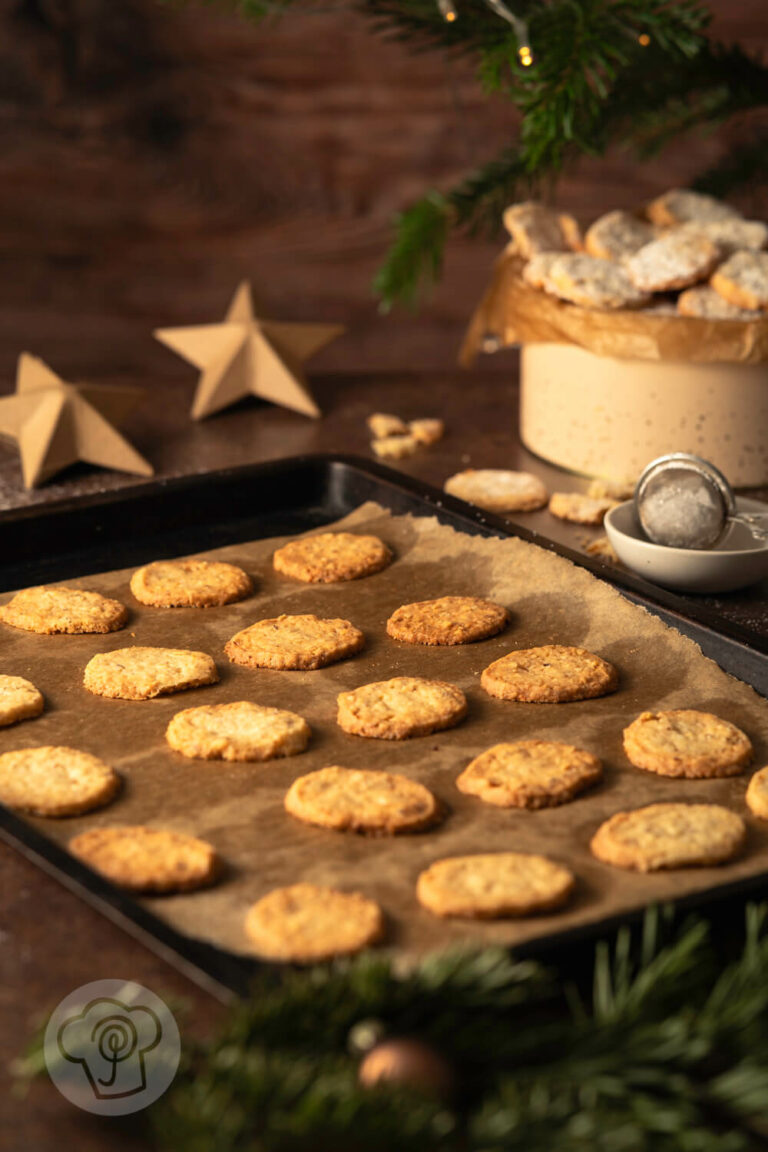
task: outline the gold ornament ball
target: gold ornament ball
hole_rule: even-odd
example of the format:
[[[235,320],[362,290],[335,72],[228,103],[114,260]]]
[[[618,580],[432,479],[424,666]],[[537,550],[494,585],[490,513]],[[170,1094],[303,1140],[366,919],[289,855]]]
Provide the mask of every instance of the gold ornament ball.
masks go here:
[[[359,1080],[363,1086],[370,1087],[383,1081],[406,1085],[433,1096],[444,1097],[449,1096],[454,1086],[454,1077],[450,1067],[441,1055],[426,1044],[414,1039],[398,1038],[384,1041],[374,1046],[362,1060],[359,1070]]]

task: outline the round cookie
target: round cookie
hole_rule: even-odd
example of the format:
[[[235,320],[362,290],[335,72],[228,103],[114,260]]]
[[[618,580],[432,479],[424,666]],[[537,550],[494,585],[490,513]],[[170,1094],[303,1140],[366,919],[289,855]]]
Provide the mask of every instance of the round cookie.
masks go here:
[[[574,887],[574,876],[569,870],[540,855],[511,852],[503,852],[445,858],[434,863],[418,876],[417,896],[420,903],[436,915],[442,917],[468,917],[482,919],[531,915],[557,908],[566,902]]]
[[[130,586],[131,592],[139,602],[146,605],[166,608],[181,607],[206,607],[223,605],[241,600],[251,594],[253,587],[251,579],[245,571],[233,564],[192,559],[182,560],[156,561],[140,568],[131,577]]]
[[[22,677],[9,675],[0,675],[0,727],[5,727],[23,720],[36,717],[44,710],[44,698],[37,688],[29,681]]]
[[[491,512],[500,513],[537,510],[547,503],[548,494],[544,484],[531,473],[496,469],[467,469],[448,478],[443,486],[445,492]]]
[[[135,646],[94,655],[85,667],[83,684],[88,691],[105,697],[135,700],[143,700],[199,686],[217,682],[219,678],[214,660],[206,653],[181,649]]]
[[[440,805],[428,788],[404,776],[384,771],[361,770],[330,766],[300,777],[292,784],[285,797],[285,809],[303,822],[343,831],[390,834],[417,831],[434,823],[440,817]]]
[[[691,233],[680,230],[673,230],[650,242],[626,260],[625,267],[633,283],[641,290],[647,292],[663,292],[687,287],[707,278],[720,260],[720,249],[702,233]]]
[[[62,746],[42,746],[8,752],[0,755],[0,802],[12,808],[42,816],[59,817],[81,814],[105,805],[115,796],[120,786],[120,778],[113,769],[97,757],[79,750]]]
[[[751,778],[746,793],[746,803],[753,814],[760,819],[768,819],[768,767],[764,767],[755,772]]]
[[[635,767],[670,777],[701,778],[721,777],[739,774],[752,759],[753,749],[748,737],[736,726],[710,713],[687,709],[657,712],[644,711],[623,731],[624,752]]]
[[[357,952],[380,939],[384,931],[384,917],[378,904],[356,892],[343,892],[330,888],[307,883],[298,883],[291,886],[275,889],[251,906],[246,916],[245,929],[259,955],[266,959],[310,963]]]
[[[259,621],[234,635],[225,645],[225,653],[232,662],[245,666],[289,670],[314,670],[342,660],[360,651],[365,643],[364,634],[347,620],[335,618],[323,619],[311,614],[303,615],[286,615]]]
[[[564,255],[552,264],[548,278],[549,290],[561,298],[583,307],[607,310],[638,307],[648,301],[647,293],[638,287],[629,277],[623,267],[612,262],[585,255]]]
[[[497,806],[534,809],[559,805],[573,799],[577,794],[600,780],[602,773],[601,761],[589,752],[564,743],[534,739],[494,745],[473,760],[456,780],[458,791],[476,796],[487,803]]]
[[[667,869],[721,864],[735,856],[744,842],[746,830],[743,820],[736,814],[716,804],[657,803],[633,811],[617,813],[599,827],[591,842],[591,851],[599,860],[617,867],[645,872]]]
[[[309,725],[302,717],[290,711],[272,707],[262,706],[246,701],[202,706],[184,710],[173,716],[166,730],[166,740],[172,748],[186,757],[195,759],[237,761],[264,761],[298,754],[306,748],[311,732]]]
[[[385,681],[370,683],[353,690],[339,694],[337,720],[340,727],[350,734],[380,739],[403,739],[424,735],[454,726],[466,715],[467,703],[463,692],[455,686],[445,682],[414,677],[396,677]]]
[[[698,222],[690,222],[680,227],[687,232],[700,232],[707,236],[718,248],[722,256],[726,257],[739,250],[748,249],[758,251],[768,246],[768,224],[761,221],[747,220],[736,217],[722,220]]]
[[[623,210],[615,210],[604,215],[594,222],[587,231],[585,237],[585,249],[588,254],[599,259],[619,261],[631,255],[653,239],[656,233],[653,226]]]
[[[121,629],[127,621],[128,611],[123,604],[98,593],[63,587],[32,587],[18,592],[0,611],[0,619],[13,627],[42,634],[58,634],[107,633]]]
[[[403,605],[390,616],[386,625],[388,635],[397,640],[414,644],[451,646],[479,641],[497,634],[507,626],[509,615],[505,608],[491,601],[476,597],[447,596],[442,598]]]
[[[558,212],[536,201],[527,201],[514,204],[506,208],[503,214],[503,223],[512,237],[515,252],[527,259],[540,253],[571,249],[578,250],[581,246],[581,233],[577,222],[572,216]]]
[[[762,311],[741,308],[729,302],[709,285],[703,285],[688,289],[680,294],[677,301],[677,311],[683,316],[712,320],[738,320],[743,321],[757,319],[762,316]]]
[[[337,533],[324,533],[292,541],[276,551],[273,560],[274,569],[284,575],[309,583],[328,583],[359,579],[373,574],[387,567],[392,561],[392,551],[375,535],[358,535],[341,532]]]
[[[115,826],[91,829],[73,838],[68,845],[70,852],[114,884],[134,892],[161,893],[189,891],[206,886],[214,880],[219,869],[219,861],[212,846],[203,840],[173,831],[142,826]]]
[[[522,277],[525,283],[534,288],[547,291],[551,291],[549,278],[554,261],[562,254],[556,251],[540,252],[531,257],[525,265],[522,271]]]
[[[574,492],[564,493],[558,492],[552,494],[548,507],[551,514],[560,519],[587,525],[598,525],[602,523],[606,513],[618,503],[615,499],[605,497],[601,498]]]
[[[740,219],[741,215],[738,211],[714,197],[686,189],[671,189],[647,205],[646,212],[652,223],[665,227],[692,222],[700,223],[733,219]]]
[[[495,661],[482,672],[481,686],[490,695],[503,699],[527,702],[561,702],[589,699],[607,694],[615,690],[618,684],[618,674],[613,665],[583,648],[558,645],[546,645],[539,647],[514,651]]]
[[[739,308],[752,310],[768,309],[768,252],[743,251],[736,251],[728,260],[717,269],[710,282],[713,289],[729,302]]]

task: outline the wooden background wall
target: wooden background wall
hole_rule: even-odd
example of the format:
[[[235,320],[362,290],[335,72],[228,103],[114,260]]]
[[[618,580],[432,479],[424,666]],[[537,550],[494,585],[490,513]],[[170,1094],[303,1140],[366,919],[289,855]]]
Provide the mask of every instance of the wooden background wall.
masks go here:
[[[415,55],[375,34],[339,2],[323,14],[294,11],[273,27],[257,29],[230,13],[204,8],[169,8],[148,0],[0,0],[0,391],[11,388],[16,357],[22,347],[39,353],[69,377],[183,372],[187,369],[151,340],[151,327],[219,319],[237,280],[249,275],[266,307],[278,318],[342,320],[350,332],[313,362],[318,370],[449,368],[454,362],[461,331],[488,275],[497,245],[456,242],[450,248],[444,283],[420,315],[380,317],[368,285],[388,242],[392,214],[431,185],[444,185],[493,154],[514,133],[514,116],[506,106],[483,98],[468,69],[437,54]],[[691,141],[641,169],[622,153],[582,165],[562,187],[561,201],[585,221],[607,207],[630,205],[688,177],[722,152],[724,132]],[[713,0],[720,34],[768,47],[767,0]],[[757,214],[762,206],[747,196],[744,205]]]

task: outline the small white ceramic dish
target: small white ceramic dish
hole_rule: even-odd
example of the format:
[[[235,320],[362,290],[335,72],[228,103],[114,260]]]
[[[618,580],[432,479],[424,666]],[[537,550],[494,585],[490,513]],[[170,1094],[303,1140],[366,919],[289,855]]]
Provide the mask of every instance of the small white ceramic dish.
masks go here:
[[[637,520],[632,499],[608,511],[604,523],[608,537],[619,558],[626,566],[653,583],[682,592],[717,593],[743,588],[768,576],[768,541],[757,541],[744,525],[732,524],[718,543],[708,550],[683,549],[655,544],[646,538]],[[764,502],[736,496],[737,512],[767,512],[768,506]]]

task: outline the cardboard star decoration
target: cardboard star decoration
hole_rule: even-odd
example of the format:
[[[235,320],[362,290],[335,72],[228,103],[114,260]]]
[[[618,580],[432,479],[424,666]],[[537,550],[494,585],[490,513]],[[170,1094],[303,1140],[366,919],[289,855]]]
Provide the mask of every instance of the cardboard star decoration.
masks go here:
[[[80,461],[115,470],[152,476],[153,468],[112,425],[121,421],[142,397],[143,390],[126,387],[101,387],[96,385],[67,383],[52,371],[41,359],[22,352],[17,366],[16,393],[0,398],[0,434],[16,439],[20,450],[24,486],[30,488],[38,486],[69,465]]]
[[[255,312],[250,285],[247,281],[239,285],[223,323],[155,330],[156,338],[200,369],[201,374],[191,410],[193,419],[203,419],[248,395],[252,395],[312,417],[320,417],[320,411],[312,396],[302,369],[302,363],[345,331],[341,325],[280,322],[258,317]]]

